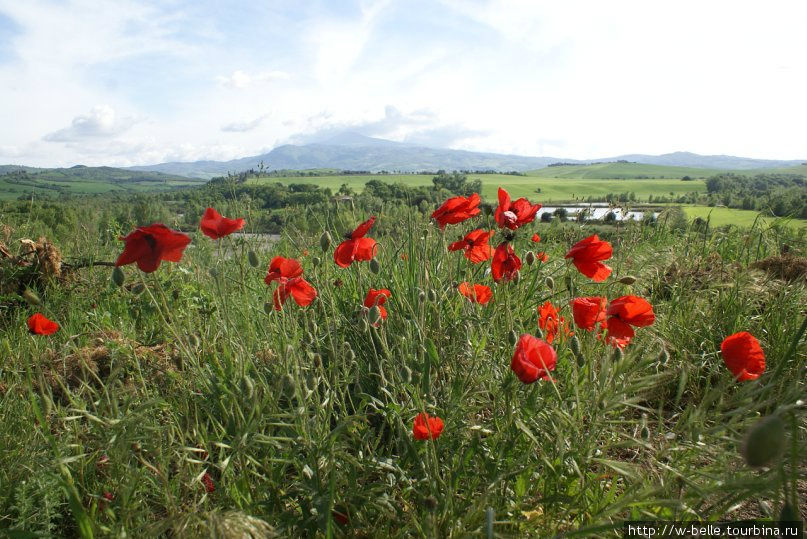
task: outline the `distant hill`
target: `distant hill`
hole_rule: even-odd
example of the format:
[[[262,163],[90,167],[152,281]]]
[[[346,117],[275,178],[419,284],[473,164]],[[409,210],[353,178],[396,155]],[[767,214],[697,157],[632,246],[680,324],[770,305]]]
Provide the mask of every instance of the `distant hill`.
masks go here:
[[[530,172],[530,175],[547,178],[593,179],[681,179],[686,176],[695,179],[707,178],[721,171],[713,169],[644,164],[632,162],[609,162],[602,163],[578,165],[572,164],[560,166],[551,166]]]
[[[10,166],[0,166],[0,199],[13,199],[21,196],[29,196],[33,193],[39,196],[58,196],[66,194],[88,194],[114,192],[140,192],[171,189],[177,187],[199,185],[203,180],[149,171],[139,171],[109,167],[89,167],[79,165],[69,168],[39,169],[30,167]]]
[[[284,169],[296,170],[330,168],[343,170],[390,171],[411,172],[444,170],[474,170],[523,171],[540,169],[557,162],[582,164],[624,160],[644,164],[686,167],[702,169],[738,170],[761,168],[787,167],[801,164],[805,160],[779,161],[727,156],[706,156],[685,152],[678,152],[656,156],[638,154],[599,159],[581,160],[546,157],[536,157],[433,148],[369,137],[354,132],[346,132],[324,140],[302,145],[282,145],[267,153],[228,161],[171,162],[145,166],[132,167],[132,170],[155,171],[171,174],[208,179],[212,177],[258,168],[262,162],[267,170]]]

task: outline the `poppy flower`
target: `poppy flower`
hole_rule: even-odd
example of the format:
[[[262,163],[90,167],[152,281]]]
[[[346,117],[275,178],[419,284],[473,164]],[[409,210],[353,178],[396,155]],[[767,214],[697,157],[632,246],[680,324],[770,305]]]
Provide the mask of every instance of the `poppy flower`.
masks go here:
[[[738,381],[756,380],[765,371],[765,355],[757,339],[748,332],[743,331],[726,337],[721,344],[721,354],[726,365]]]
[[[539,252],[535,255],[537,260],[541,261],[542,263],[546,263],[549,259],[548,255],[544,252]]]
[[[336,509],[332,510],[332,517],[334,521],[343,526],[349,524],[349,517],[345,509],[340,508],[339,510]]]
[[[507,281],[511,280],[522,265],[521,261],[515,253],[511,245],[507,242],[503,242],[496,247],[491,264],[492,275],[495,282],[499,282],[503,278]]]
[[[457,224],[473,217],[480,213],[479,205],[481,200],[479,194],[474,193],[468,197],[458,196],[450,198],[443,203],[439,208],[432,213],[431,217],[436,220],[441,230],[444,230],[447,224]]]
[[[474,264],[482,262],[489,259],[493,253],[493,249],[488,243],[490,238],[494,233],[493,229],[487,232],[482,229],[478,229],[469,233],[461,240],[451,243],[448,248],[450,252],[464,249],[464,256]]]
[[[424,413],[420,413],[415,418],[413,424],[413,435],[416,440],[425,440],[438,438],[441,434],[444,428],[444,423],[442,419],[437,416],[431,417]]]
[[[626,295],[611,301],[606,310],[606,325],[609,341],[616,346],[621,348],[628,344],[635,334],[632,326],[641,327],[652,325],[655,320],[655,315],[651,304],[644,299],[631,295]]]
[[[590,278],[596,282],[603,282],[611,273],[611,268],[600,261],[609,259],[612,255],[612,247],[609,242],[600,240],[596,234],[577,242],[565,255],[566,260],[571,258],[573,263],[582,274]]]
[[[475,284],[471,285],[467,282],[463,282],[458,285],[458,289],[460,293],[474,303],[478,303],[485,306],[492,298],[492,291],[488,286],[480,284]]]
[[[128,235],[119,239],[125,242],[124,250],[118,258],[115,264],[117,266],[127,265],[136,262],[139,269],[147,273],[155,271],[160,265],[161,261],[179,262],[182,257],[184,250],[191,241],[190,237],[181,232],[173,230],[160,223],[155,223],[148,226],[138,227]]]
[[[531,238],[531,240],[532,242],[537,243],[541,241],[541,237],[536,233],[535,232]]]
[[[528,384],[532,383],[539,379],[550,380],[549,372],[555,369],[558,355],[549,343],[530,334],[522,334],[517,343],[511,363],[511,368],[521,382]]]
[[[110,491],[105,491],[100,498],[98,502],[98,510],[103,511],[106,509],[107,505],[114,501],[114,496]]]
[[[539,313],[538,325],[544,332],[547,343],[551,344],[557,335],[562,331],[568,336],[572,333],[568,327],[564,318],[560,316],[557,309],[550,301],[547,301],[537,309]]]
[[[373,216],[361,224],[351,233],[347,237],[334,251],[334,262],[341,267],[346,268],[355,261],[369,261],[374,257],[377,250],[377,242],[372,238],[368,238],[364,237],[373,225],[377,217]]]
[[[581,297],[574,299],[571,303],[574,321],[577,326],[583,329],[589,330],[593,330],[598,323],[602,323],[606,317],[606,312],[607,298],[603,297]]]
[[[215,491],[215,484],[213,480],[211,475],[206,471],[201,480],[204,486],[207,493],[211,493]]]
[[[536,215],[541,206],[540,204],[533,205],[527,199],[523,197],[511,203],[510,197],[507,191],[500,187],[498,190],[498,195],[499,205],[494,214],[495,219],[499,227],[514,230],[530,222],[534,221]]]
[[[276,310],[281,310],[283,304],[291,294],[297,304],[302,307],[308,306],[317,295],[316,289],[302,277],[303,269],[299,262],[294,259],[277,256],[272,259],[264,282],[269,286],[272,282],[277,281],[278,285],[273,294],[274,306]]]
[[[213,208],[208,207],[203,216],[200,223],[200,229],[205,235],[215,240],[227,236],[236,231],[241,230],[244,226],[245,222],[243,218],[234,219],[226,218],[221,215]]]
[[[378,306],[381,318],[381,320],[386,320],[387,316],[387,312],[383,305],[390,296],[391,298],[391,292],[387,289],[378,289],[378,290],[370,288],[364,300],[364,306],[370,308],[374,306]],[[378,326],[379,322],[376,322],[375,326]]]
[[[27,323],[30,333],[38,335],[50,335],[58,331],[60,327],[59,324],[50,320],[40,313],[36,313],[27,319]]]

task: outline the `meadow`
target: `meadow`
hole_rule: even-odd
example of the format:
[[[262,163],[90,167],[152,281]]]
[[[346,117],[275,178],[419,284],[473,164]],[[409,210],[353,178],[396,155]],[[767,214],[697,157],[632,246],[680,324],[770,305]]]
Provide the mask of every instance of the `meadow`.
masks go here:
[[[359,203],[285,208],[308,227],[287,226],[277,244],[248,235],[212,239],[196,231],[179,257],[147,272],[131,264],[112,270],[137,222],[110,223],[87,211],[79,233],[53,229],[32,210],[23,217],[4,216],[0,247],[0,355],[0,486],[0,525],[20,537],[74,536],[267,537],[621,537],[624,520],[796,519],[807,495],[805,402],[807,271],[804,240],[789,228],[763,222],[745,228],[706,229],[662,216],[657,222],[608,227],[593,223],[528,221],[511,232],[486,211],[442,229],[416,208],[389,203],[368,207]],[[597,327],[584,329],[571,307],[575,298],[640,298],[652,307],[652,320],[636,321],[634,338],[620,347]],[[498,266],[489,259],[476,264],[448,246],[474,229],[495,230],[490,245],[509,244],[520,259],[520,271],[495,281]],[[727,336],[747,331],[759,340],[766,361],[757,379],[738,379],[721,347]],[[599,283],[563,257],[576,243],[595,234],[614,247],[604,261],[614,271]],[[556,365],[542,361],[535,381],[525,382],[518,343],[537,339],[555,351]],[[247,218],[242,232],[254,232],[250,218],[260,212],[245,197],[216,206],[225,216]],[[341,265],[344,242],[378,240],[375,256]],[[535,178],[505,177],[513,195],[547,203],[548,193],[534,194]],[[489,286],[493,298],[483,306],[458,292],[463,281]],[[37,311],[61,326],[51,335],[32,334],[26,322]],[[359,183],[367,177],[294,179],[295,181]],[[277,265],[277,256],[299,260],[303,274]],[[419,429],[416,419],[422,412],[443,422]],[[487,200],[497,178],[484,176]],[[367,292],[388,291],[382,305]],[[692,189],[698,182],[662,181]],[[317,291],[311,299],[300,278]],[[353,229],[375,215],[367,229]]]

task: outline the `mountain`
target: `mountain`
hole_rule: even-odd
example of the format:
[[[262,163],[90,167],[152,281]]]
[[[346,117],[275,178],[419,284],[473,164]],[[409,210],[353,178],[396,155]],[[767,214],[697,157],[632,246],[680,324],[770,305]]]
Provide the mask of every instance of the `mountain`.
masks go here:
[[[346,170],[415,172],[419,171],[454,170],[474,170],[523,171],[539,169],[558,162],[581,164],[624,160],[645,164],[732,170],[795,166],[801,164],[805,160],[764,160],[720,155],[705,156],[687,152],[676,152],[657,156],[635,154],[599,159],[580,160],[549,157],[537,157],[433,148],[369,137],[353,132],[345,132],[323,140],[301,145],[285,144],[264,154],[227,161],[168,162],[154,165],[131,167],[132,170],[151,171],[203,179],[259,168],[262,162],[266,170],[295,170],[328,168]]]

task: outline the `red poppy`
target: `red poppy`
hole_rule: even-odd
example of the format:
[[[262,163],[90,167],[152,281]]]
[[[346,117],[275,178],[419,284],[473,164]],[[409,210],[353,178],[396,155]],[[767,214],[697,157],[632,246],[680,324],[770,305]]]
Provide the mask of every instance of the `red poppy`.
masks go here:
[[[482,262],[489,259],[493,253],[493,249],[488,243],[490,237],[494,234],[494,230],[486,231],[482,229],[478,229],[469,233],[461,240],[451,243],[448,248],[451,252],[464,249],[464,256],[474,264]]]
[[[541,237],[536,233],[535,232],[531,238],[531,240],[532,242],[537,243],[541,241]]]
[[[621,348],[628,344],[635,334],[632,326],[641,327],[652,325],[655,320],[655,315],[651,304],[644,299],[631,295],[626,295],[611,301],[607,308],[606,313],[607,318],[606,323],[609,341],[616,346]]]
[[[603,297],[581,297],[574,299],[571,303],[574,321],[577,326],[583,329],[589,330],[593,330],[597,324],[603,322],[606,317],[606,312],[607,298]]]
[[[499,227],[506,228],[514,230],[530,222],[534,221],[536,214],[541,207],[541,204],[532,205],[527,199],[523,197],[511,203],[510,197],[507,191],[499,186],[498,194],[499,205],[496,210],[494,216]]]
[[[294,259],[277,256],[272,259],[266,276],[264,280],[268,286],[274,281],[278,281],[278,285],[273,294],[274,306],[276,310],[281,310],[283,304],[291,294],[297,304],[302,307],[308,306],[317,295],[316,289],[302,277],[303,269],[299,262]]]
[[[27,319],[27,324],[30,333],[38,335],[50,335],[58,331],[60,327],[59,324],[50,320],[40,313],[36,313]]]
[[[110,491],[105,491],[102,495],[98,502],[98,508],[100,511],[104,511],[109,503],[114,502],[114,496]]]
[[[204,486],[207,493],[211,493],[215,491],[215,484],[213,480],[211,475],[206,471],[201,480]]]
[[[432,213],[431,217],[436,220],[441,230],[444,230],[447,224],[457,224],[473,217],[480,213],[479,204],[481,200],[479,194],[474,193],[468,197],[458,196],[450,198],[443,203],[439,208]]]
[[[537,253],[536,254],[536,259],[542,262],[542,263],[546,263],[549,259],[548,255],[544,252],[539,252]]]
[[[471,285],[467,282],[463,282],[459,284],[458,289],[460,293],[472,302],[484,305],[488,303],[492,298],[492,292],[489,287],[481,284],[475,284]]]
[[[755,380],[765,371],[765,355],[757,339],[748,332],[743,331],[726,337],[721,344],[721,354],[726,365],[738,381]]]
[[[332,516],[334,521],[343,526],[349,524],[349,517],[346,510],[342,509],[333,509],[332,512]]]
[[[420,413],[415,418],[413,424],[413,435],[416,440],[425,440],[438,438],[441,434],[444,428],[444,423],[442,419],[437,416],[431,417],[425,413]]]
[[[208,207],[203,216],[200,223],[200,229],[205,235],[215,240],[226,236],[236,231],[241,230],[244,226],[245,222],[243,218],[234,219],[226,218],[219,214],[215,209]]]
[[[545,341],[529,334],[522,334],[516,346],[511,363],[511,368],[519,379],[526,384],[532,383],[539,379],[550,380],[549,372],[555,369],[557,358],[555,350]]]
[[[391,297],[391,292],[387,289],[378,289],[378,290],[370,288],[364,300],[364,306],[371,308],[377,305],[380,312],[381,320],[386,320],[387,316],[387,312],[383,305],[387,299]],[[373,325],[378,326],[379,322]]]
[[[549,301],[547,301],[537,309],[539,313],[538,325],[544,331],[546,340],[550,345],[556,337],[562,330],[567,337],[572,334],[565,321],[564,317],[560,316],[556,307]]]
[[[159,267],[162,260],[174,262],[180,262],[184,250],[191,241],[190,237],[181,232],[173,230],[160,223],[155,223],[149,226],[139,227],[127,236],[119,239],[125,242],[124,250],[118,258],[115,264],[117,266],[127,265],[136,262],[139,269],[147,273],[151,273]]]
[[[507,281],[511,280],[522,265],[521,261],[516,255],[511,245],[507,242],[503,242],[496,247],[491,264],[493,280],[498,282],[503,278]]]
[[[612,255],[612,247],[610,242],[600,240],[596,234],[582,240],[577,243],[569,250],[565,256],[567,259],[571,258],[573,263],[581,273],[590,278],[596,282],[603,282],[611,273],[611,268],[600,261],[609,259]]]
[[[337,265],[344,268],[349,266],[355,261],[369,261],[374,257],[377,250],[377,242],[372,238],[364,238],[375,221],[377,217],[373,216],[361,224],[338,246],[334,252],[334,260]]]

